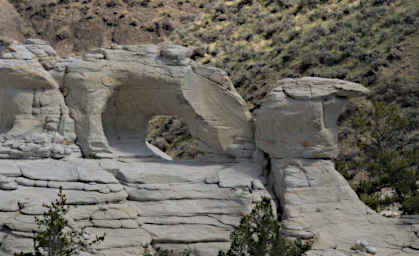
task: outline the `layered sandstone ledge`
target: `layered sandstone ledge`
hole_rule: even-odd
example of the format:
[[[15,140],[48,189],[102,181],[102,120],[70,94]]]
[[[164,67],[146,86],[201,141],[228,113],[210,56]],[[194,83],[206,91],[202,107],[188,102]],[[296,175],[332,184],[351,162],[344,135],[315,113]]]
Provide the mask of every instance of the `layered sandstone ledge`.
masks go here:
[[[174,45],[115,46],[111,49],[95,49],[80,57],[60,58],[46,42],[33,39],[21,44],[14,41],[0,40],[0,160],[0,255],[10,255],[14,252],[30,248],[35,216],[42,213],[42,204],[54,199],[58,188],[63,187],[71,208],[68,217],[73,228],[84,228],[91,234],[107,232],[105,243],[89,253],[96,255],[142,255],[145,246],[158,246],[175,249],[191,248],[194,255],[210,256],[229,246],[229,234],[242,215],[248,213],[254,203],[264,196],[272,197],[282,215],[283,232],[288,236],[315,240],[314,249],[307,255],[360,255],[358,251],[351,250],[358,240],[368,241],[370,251],[380,255],[414,255],[418,253],[418,224],[416,219],[391,220],[381,217],[364,205],[334,167],[332,160],[337,155],[336,121],[348,99],[369,93],[362,85],[339,80],[315,78],[285,79],[272,87],[261,107],[252,115],[224,72],[218,69],[200,65],[189,59],[190,51],[186,48]],[[151,117],[162,114],[177,115],[184,120],[210,162],[168,161],[166,155],[145,142],[146,125]]]

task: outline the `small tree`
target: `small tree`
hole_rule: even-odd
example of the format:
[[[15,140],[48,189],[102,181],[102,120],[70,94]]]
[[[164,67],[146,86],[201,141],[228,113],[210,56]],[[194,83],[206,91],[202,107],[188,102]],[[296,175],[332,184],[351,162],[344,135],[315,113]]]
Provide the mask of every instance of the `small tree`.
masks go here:
[[[231,236],[232,243],[230,249],[226,252],[220,251],[218,255],[221,256],[298,256],[302,255],[311,248],[311,242],[303,242],[298,239],[293,242],[288,240],[282,235],[280,226],[273,213],[270,198],[263,198],[263,200],[257,204],[249,215],[242,217],[240,224],[232,233]]]
[[[36,217],[35,221],[38,226],[40,231],[34,234],[33,243],[34,241],[34,251],[29,253],[23,253],[15,254],[15,256],[69,256],[76,255],[82,251],[87,249],[97,243],[104,240],[104,235],[95,237],[92,241],[85,237],[87,235],[82,231],[75,231],[69,228],[67,219],[65,217],[69,210],[69,208],[66,204],[67,200],[65,195],[60,187],[58,194],[58,199],[48,205],[42,205],[46,209],[40,218]]]
[[[360,151],[357,157],[348,162],[338,162],[337,167],[341,172],[345,173],[345,169],[351,169],[366,173],[367,178],[360,181],[354,188],[362,200],[373,209],[378,210],[382,207],[396,202],[400,203],[405,213],[410,214],[419,213],[418,188],[416,183],[419,178],[418,166],[419,150],[409,145],[409,140],[406,139],[410,132],[408,119],[403,116],[399,108],[394,105],[388,105],[382,102],[374,102],[372,111],[368,111],[361,109],[351,117],[350,122],[356,131],[355,135],[356,143]],[[392,188],[396,192],[396,196],[392,198],[381,199],[377,193],[383,188]]]
[[[145,251],[144,256],[189,256],[191,255],[191,251],[186,249],[182,252],[176,252],[172,250],[164,249],[163,249],[159,247],[156,249],[154,254],[150,252],[148,248],[145,249]]]

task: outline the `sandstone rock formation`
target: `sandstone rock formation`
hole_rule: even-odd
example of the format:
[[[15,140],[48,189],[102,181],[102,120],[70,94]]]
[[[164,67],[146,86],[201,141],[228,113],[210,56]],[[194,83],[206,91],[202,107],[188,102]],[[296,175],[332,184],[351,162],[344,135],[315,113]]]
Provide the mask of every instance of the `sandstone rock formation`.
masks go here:
[[[102,153],[124,154],[143,156],[148,154],[144,144],[148,121],[155,115],[177,115],[187,123],[191,133],[200,143],[202,152],[221,153],[239,157],[249,157],[254,149],[250,112],[246,110],[244,101],[238,95],[224,71],[199,65],[189,60],[190,51],[186,48],[168,45],[156,46],[150,44],[136,47],[115,47],[115,49],[99,49],[90,51],[81,60],[72,60],[66,63],[66,70],[63,74],[63,88],[66,92],[66,101],[75,120],[79,143],[85,155],[98,156]]]
[[[39,40],[28,40],[23,44],[3,39],[0,43],[0,159],[0,256],[31,248],[32,231],[37,230],[33,218],[43,212],[42,204],[54,200],[59,187],[63,188],[71,208],[68,216],[72,229],[84,228],[89,234],[108,233],[105,242],[89,253],[96,255],[142,255],[145,246],[157,246],[179,250],[191,249],[194,256],[210,256],[229,246],[229,234],[242,215],[248,213],[254,203],[264,196],[271,197],[281,210],[284,235],[315,240],[314,249],[307,255],[352,255],[355,248],[383,255],[413,255],[418,252],[416,219],[389,220],[379,216],[362,203],[342,176],[336,172],[332,160],[337,154],[336,121],[348,97],[365,95],[368,91],[360,85],[343,81],[317,78],[285,79],[272,88],[261,107],[251,116],[224,71],[196,64],[188,58],[190,50],[176,45],[115,46],[110,49],[93,49],[82,57],[60,58],[50,46]],[[187,123],[192,134],[200,143],[201,149],[219,162],[171,161],[161,152],[145,143],[146,124],[156,114],[178,115]]]
[[[254,163],[249,162],[217,164],[181,162],[169,162],[160,160],[142,161],[133,159],[122,162],[114,160],[97,160],[73,159],[65,161],[43,160],[20,161],[2,160],[0,164],[0,174],[15,180],[19,188],[13,191],[3,190],[0,179],[0,254],[9,256],[18,251],[31,249],[31,232],[37,229],[33,217],[43,212],[42,204],[54,200],[59,187],[63,188],[71,208],[68,217],[73,228],[85,228],[89,234],[107,233],[105,242],[98,247],[94,255],[141,255],[146,245],[166,247],[182,250],[188,248],[192,249],[195,255],[216,255],[218,250],[228,247],[229,235],[233,226],[238,224],[241,215],[247,213],[251,209],[252,202],[269,195],[263,188],[253,189],[251,183],[261,175],[263,169]],[[235,177],[235,183],[228,182]]]
[[[1,40],[0,46],[0,158],[33,158],[54,157],[59,158],[65,155],[70,155],[73,150],[78,151],[78,148],[70,147],[75,139],[73,120],[68,116],[68,109],[60,92],[58,83],[44,67],[40,62],[45,62],[52,58],[56,57],[55,51],[50,46],[39,40],[27,40],[25,45],[20,44],[15,41]]]
[[[59,135],[58,143],[71,145],[75,140],[74,127],[77,133],[77,143],[86,157],[116,156],[146,156],[152,154],[145,144],[145,137],[148,121],[152,116],[162,114],[179,116],[187,123],[192,135],[199,141],[201,151],[238,157],[250,157],[254,149],[251,115],[247,110],[244,102],[235,90],[226,74],[220,70],[199,65],[189,59],[190,51],[184,47],[169,45],[118,46],[111,49],[94,49],[82,57],[63,59],[57,57],[53,49],[40,40],[27,40],[23,46],[15,42],[3,43],[0,49],[0,65],[2,106],[0,110],[1,123],[0,131],[7,132],[5,138],[20,136],[28,137],[28,133],[39,135],[54,132]],[[28,150],[22,150],[29,159],[50,156],[43,147],[39,152],[30,145]],[[8,157],[20,153],[13,151],[2,153]],[[64,149],[64,154],[68,155],[72,151]],[[14,144],[13,140],[2,144]]]
[[[405,227],[396,225],[396,221],[383,218],[362,203],[346,181],[334,168],[333,158],[337,156],[337,134],[336,125],[337,119],[349,97],[358,96],[368,93],[367,89],[358,84],[332,79],[327,79],[306,77],[299,79],[288,79],[280,80],[270,91],[262,104],[261,108],[255,111],[255,139],[257,147],[269,154],[271,166],[268,180],[274,193],[279,199],[283,213],[283,221],[284,233],[290,236],[304,239],[315,238],[314,248],[321,251],[313,251],[311,255],[346,255],[350,253],[352,247],[359,239],[368,241],[371,247],[376,249],[378,255],[405,255],[418,253],[406,248],[415,243],[416,237]],[[339,250],[329,250],[335,248]]]
[[[261,109],[256,111],[256,139],[257,146],[275,158],[306,158],[310,159],[323,158],[332,158],[336,157],[338,152],[337,143],[337,129],[336,124],[338,116],[340,115],[346,102],[345,98],[365,95],[369,90],[357,84],[340,80],[307,77],[299,79],[282,79],[278,83],[265,98]]]

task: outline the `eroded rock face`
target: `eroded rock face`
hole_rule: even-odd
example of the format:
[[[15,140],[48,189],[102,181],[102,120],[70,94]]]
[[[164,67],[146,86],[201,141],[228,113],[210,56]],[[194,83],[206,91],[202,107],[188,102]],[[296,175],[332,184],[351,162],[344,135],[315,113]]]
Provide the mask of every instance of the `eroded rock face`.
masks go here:
[[[335,79],[327,79],[311,77],[297,79],[286,79],[280,80],[277,84],[268,94],[264,100],[261,108],[255,111],[256,127],[255,139],[257,146],[275,158],[332,158],[336,157],[338,152],[337,141],[337,130],[336,123],[338,117],[341,113],[348,97],[361,96],[369,92],[367,89],[358,84]]]
[[[0,45],[0,158],[41,158],[48,157],[61,158],[78,150],[73,143],[76,137],[74,131],[74,122],[69,116],[69,111],[60,92],[58,83],[45,69],[40,61],[45,60],[47,56],[56,56],[54,50],[42,41],[29,41],[24,45],[20,44],[15,41],[9,41],[1,40]]]
[[[227,76],[223,71],[198,65],[189,59],[190,51],[186,48],[170,45],[144,45],[135,47],[115,47],[115,49],[99,49],[88,52],[82,59],[76,59],[65,62],[66,71],[63,75],[65,83],[64,88],[67,92],[66,101],[75,120],[79,143],[85,155],[96,156],[105,153],[113,153],[119,155],[130,155],[145,156],[150,154],[144,143],[148,121],[155,115],[177,115],[186,122],[192,135],[199,141],[202,151],[225,154],[237,157],[249,157],[254,150],[250,112],[246,110],[244,101],[238,95]]]
[[[5,0],[0,0],[0,7],[1,5],[0,12],[0,37],[6,36],[13,39],[18,40],[23,40],[25,32],[31,31],[31,28],[28,28],[22,18],[16,10],[10,3],[9,1]]]
[[[0,141],[10,149],[0,153],[5,158],[43,158],[51,156],[58,158],[73,153],[73,149],[65,146],[74,143],[77,133],[77,143],[86,157],[143,156],[154,155],[145,142],[145,138],[148,121],[155,115],[177,115],[186,122],[192,135],[198,140],[200,151],[233,157],[249,158],[255,150],[251,117],[242,98],[238,95],[226,74],[219,69],[202,66],[189,59],[190,49],[175,45],[162,45],[116,46],[111,49],[95,49],[80,57],[61,59],[50,46],[41,40],[29,39],[23,45],[14,41],[4,42],[0,48],[0,75],[1,79],[0,132],[5,134]],[[31,139],[31,135],[42,135],[43,139]],[[15,148],[14,144],[19,144],[21,148]]]
[[[397,226],[393,220],[383,218],[362,203],[346,181],[335,169],[332,159],[338,154],[336,121],[349,97],[359,96],[368,93],[367,89],[358,84],[332,79],[306,77],[299,79],[286,79],[279,81],[268,94],[260,109],[255,112],[256,133],[255,138],[257,146],[269,155],[271,168],[268,180],[273,192],[279,199],[283,214],[282,226],[285,235],[298,238],[315,240],[314,249],[307,255],[351,255],[353,246],[358,240],[367,241],[378,255],[408,255],[416,252],[402,249],[408,244],[413,244],[415,239],[409,231],[409,227]]]
[[[249,213],[252,205],[263,197],[270,197],[264,186],[253,189],[252,184],[261,179],[262,169],[252,161],[223,164],[156,160],[128,159],[123,162],[111,159],[102,160],[72,159],[66,161],[44,160],[0,160],[0,167],[0,184],[0,255],[9,256],[16,252],[29,250],[32,246],[32,231],[38,230],[34,217],[42,214],[45,209],[41,206],[54,200],[60,186],[66,195],[70,210],[67,217],[71,228],[78,229],[84,228],[93,238],[95,234],[107,234],[105,241],[89,252],[95,255],[143,255],[144,247],[164,247],[178,250],[191,249],[194,256],[205,256],[216,255],[218,250],[229,248],[229,235],[234,226],[238,224],[242,215]],[[3,182],[15,182],[16,188],[12,191],[2,188]],[[235,184],[227,183],[234,177],[242,177]],[[217,176],[215,183],[207,184],[206,180]],[[229,186],[220,186],[223,182]],[[3,171],[9,167],[10,171]]]

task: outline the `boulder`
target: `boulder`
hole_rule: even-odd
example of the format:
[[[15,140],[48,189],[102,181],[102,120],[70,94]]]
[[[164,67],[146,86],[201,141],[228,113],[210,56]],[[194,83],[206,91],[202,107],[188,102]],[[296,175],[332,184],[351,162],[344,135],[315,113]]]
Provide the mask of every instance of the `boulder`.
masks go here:
[[[338,116],[342,113],[347,98],[352,97],[366,95],[369,90],[358,84],[335,79],[327,79],[311,77],[306,77],[299,79],[285,79],[281,80],[269,91],[262,104],[261,108],[255,111],[255,119],[256,131],[255,135],[256,145],[272,157],[277,158],[335,158],[338,152],[337,141],[337,128],[336,124]]]

